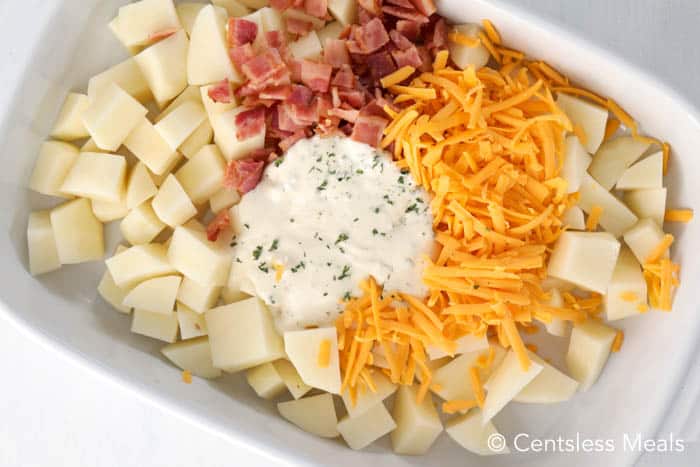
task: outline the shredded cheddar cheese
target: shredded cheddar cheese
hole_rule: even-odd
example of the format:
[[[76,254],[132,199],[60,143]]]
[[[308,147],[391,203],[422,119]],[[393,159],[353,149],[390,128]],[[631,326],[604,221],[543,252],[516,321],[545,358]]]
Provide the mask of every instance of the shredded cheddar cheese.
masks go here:
[[[485,400],[485,397],[480,377],[479,370],[477,367],[472,366],[469,372],[470,380],[472,389],[474,393],[478,406],[482,408]]]
[[[451,400],[442,403],[442,411],[447,414],[453,414],[458,412],[467,411],[472,408],[476,407],[478,405],[477,401],[473,400]]]
[[[384,77],[380,81],[382,87],[387,88],[400,83],[409,77],[415,72],[415,68],[411,66],[405,66]]]
[[[192,379],[192,375],[190,371],[186,370],[184,370],[181,375],[182,381],[186,384],[191,384],[193,380]]]
[[[652,264],[658,261],[666,252],[670,247],[674,240],[674,237],[670,234],[665,234],[661,241],[657,244],[648,256],[645,261],[646,263],[650,263]]]
[[[600,206],[596,205],[593,206],[589,215],[586,221],[586,231],[596,231],[601,217],[604,209]]]
[[[635,292],[627,291],[620,293],[620,299],[621,299],[626,302],[634,302],[638,300],[639,298]]]
[[[318,354],[317,363],[320,368],[327,368],[330,364],[330,359],[331,341],[328,339],[323,339],[319,346],[319,350]]]
[[[667,222],[681,222],[686,223],[690,222],[693,218],[693,211],[689,209],[673,209],[669,210],[666,210],[664,220]]]
[[[618,330],[611,346],[611,352],[616,353],[614,352],[619,352],[621,348],[624,341],[624,333],[622,330]]]

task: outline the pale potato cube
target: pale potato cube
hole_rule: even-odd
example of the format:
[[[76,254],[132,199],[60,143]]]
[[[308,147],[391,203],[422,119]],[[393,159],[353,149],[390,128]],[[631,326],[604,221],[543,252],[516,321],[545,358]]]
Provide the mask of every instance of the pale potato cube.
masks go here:
[[[513,401],[523,403],[530,403],[549,404],[562,402],[571,399],[576,392],[579,383],[543,360],[532,352],[528,352],[530,359],[543,367],[542,371],[513,398]]]
[[[603,140],[607,123],[608,115],[608,110],[595,104],[583,99],[562,93],[559,93],[556,101],[561,110],[568,116],[574,126],[579,125],[586,136],[586,141],[584,145],[588,153],[593,154],[598,150]]]
[[[246,379],[248,383],[258,396],[265,399],[272,399],[280,395],[286,389],[286,385],[272,363],[268,362],[258,366],[251,368],[246,371]]]
[[[171,266],[167,259],[165,246],[158,244],[149,244],[147,245],[137,245],[117,254],[106,260],[106,265],[116,284],[122,288],[131,288],[135,286],[139,283],[152,278],[176,273],[175,269]]]
[[[295,368],[286,358],[273,362],[274,367],[282,379],[286,387],[294,398],[295,399],[299,399],[311,390],[312,388],[306,384],[304,382]]]
[[[333,394],[339,394],[341,383],[338,353],[337,332],[335,327],[329,327],[294,331],[288,331],[284,333],[284,342],[286,353],[306,384]],[[330,341],[330,347],[329,364],[323,368],[319,364],[319,353],[322,341]]]
[[[341,33],[345,27],[338,21],[334,21],[327,24],[322,28],[316,31],[317,37],[324,48],[326,41],[330,39],[338,39]]]
[[[252,45],[256,48],[263,48],[266,46],[265,35],[266,32],[275,30],[283,32],[286,30],[286,23],[279,11],[273,9],[268,7],[264,7],[253,12],[241,18],[256,24],[258,33]],[[287,16],[290,11],[299,11],[287,9],[283,14]],[[320,19],[311,17],[314,22],[318,23]],[[300,12],[303,16],[308,17],[308,15]]]
[[[565,151],[563,164],[560,176],[567,181],[567,193],[573,193],[578,191],[586,173],[588,168],[591,164],[592,158],[575,135],[568,135],[565,140]]]
[[[484,403],[482,416],[484,424],[489,421],[509,402],[538,375],[542,372],[543,366],[534,361],[530,362],[529,369],[526,371],[522,369],[517,355],[513,350],[509,350],[501,364],[495,369],[485,385],[488,391]]]
[[[168,314],[158,313],[153,313],[142,310],[135,309],[133,313],[131,332],[149,337],[173,344],[177,340],[178,330],[178,321],[175,311]]]
[[[605,142],[595,154],[592,162],[589,168],[589,173],[604,189],[611,190],[627,168],[640,158],[647,150],[651,144],[639,140],[631,136],[621,136]]]
[[[649,218],[653,219],[661,228],[663,226],[666,206],[667,188],[661,188],[659,189],[631,190],[624,193],[623,200],[632,212],[634,212],[640,219]]]
[[[182,303],[178,302],[176,306],[177,310],[177,316],[179,324],[181,339],[185,340],[202,336],[206,336],[208,332],[204,315],[197,313]]]
[[[196,215],[197,211],[195,207],[182,186],[172,174],[166,178],[152,202],[153,209],[160,219],[168,225],[174,227],[182,224]]]
[[[124,156],[102,153],[81,153],[68,173],[61,187],[61,191],[68,194],[111,203],[121,203],[124,193],[127,164]]]
[[[250,10],[245,4],[238,0],[212,0],[212,4],[225,9],[230,17],[241,17],[250,14]]]
[[[342,394],[342,398],[348,413],[350,417],[356,417],[380,403],[393,394],[397,389],[397,385],[391,382],[389,378],[382,372],[376,371],[371,375],[376,388],[376,392],[369,390],[362,392],[358,391],[357,398],[354,405],[347,390]]]
[[[268,362],[274,361],[284,357],[284,346],[282,338],[278,335],[269,312],[263,302],[256,298],[251,298],[246,300],[215,308],[206,312],[205,316],[212,352],[214,366],[228,372],[236,372]]]
[[[122,304],[124,298],[128,292],[128,289],[122,289],[116,285],[108,269],[106,270],[103,275],[97,289],[101,297],[114,308],[118,311],[125,314],[131,313],[131,308]]]
[[[163,108],[172,99],[182,92],[187,86],[187,56],[189,48],[189,41],[185,32],[181,30],[149,47],[134,57],[135,60],[147,82],[159,107]]]
[[[191,199],[194,204],[198,205],[208,200],[215,194],[222,189],[222,184],[226,168],[226,163],[221,153],[216,145],[209,145],[204,147],[191,159],[182,166],[177,172],[175,176]]]
[[[467,353],[475,352],[488,349],[489,347],[488,339],[485,335],[481,336],[476,336],[471,334],[467,334],[456,339],[457,346],[454,353],[455,356]],[[429,356],[430,360],[436,360],[449,355],[443,348],[433,344],[428,344],[425,349]]]
[[[229,304],[249,298],[252,296],[244,292],[237,288],[223,287],[221,297],[222,304]]]
[[[583,211],[577,206],[571,206],[565,210],[563,214],[561,219],[563,224],[569,227],[569,230],[577,230],[581,231],[586,229],[584,215]]]
[[[196,19],[191,31],[189,48],[187,60],[188,82],[192,85],[204,85],[218,82],[227,79],[238,84],[242,81],[242,77],[234,67],[228,54],[228,46],[226,36],[226,29],[227,15],[226,10],[208,4],[200,12]]]
[[[473,65],[476,71],[488,63],[490,55],[487,49],[479,42],[476,46],[472,47],[448,40],[448,48],[450,57],[459,68],[465,69]],[[482,31],[478,24],[462,24],[452,26],[452,29],[460,34],[477,40],[479,35]]]
[[[179,272],[202,285],[215,286],[226,286],[232,262],[229,248],[225,248],[218,244],[208,240],[205,232],[183,227],[176,227],[167,254],[169,261]]]
[[[571,376],[580,383],[579,391],[587,391],[598,378],[611,352],[611,347],[616,335],[616,330],[590,319],[573,328],[566,357],[566,362]]]
[[[139,53],[145,47],[141,45],[137,45],[127,46],[126,44],[129,38],[121,31],[119,17],[117,16],[108,23],[108,26],[111,31],[131,55],[135,55]]]
[[[319,395],[291,401],[278,403],[278,410],[283,418],[307,432],[320,437],[329,438],[334,438],[338,436],[338,430],[335,426],[338,424],[332,395],[326,393]]]
[[[296,19],[311,24],[314,30],[322,29],[325,26],[326,22],[323,18],[319,18],[308,13],[304,9],[298,8],[289,8],[284,11],[277,22],[285,24],[287,19]],[[269,8],[265,8],[258,11],[263,12],[263,19],[267,20],[265,12],[273,9]],[[263,24],[269,25],[269,20]]]
[[[356,22],[358,9],[358,2],[354,0],[328,0],[328,9],[331,15],[344,26],[347,26]]]
[[[62,264],[74,264],[102,259],[104,255],[104,237],[103,226],[94,215],[89,200],[85,199],[77,199],[63,204],[53,209],[50,214],[51,223],[53,230],[58,256]]]
[[[125,199],[125,193],[122,191],[122,198],[117,202],[110,202],[94,200],[91,200],[91,207],[97,219],[104,223],[112,222],[112,221],[124,218],[129,212]]]
[[[594,207],[598,206],[603,209],[598,223],[602,228],[616,237],[619,237],[626,231],[636,223],[638,219],[636,215],[616,197],[599,184],[589,175],[585,175],[579,191],[580,195],[578,206],[585,212],[590,214]]]
[[[119,37],[127,47],[145,45],[152,41],[153,36],[162,31],[181,27],[178,15],[172,0],[143,0],[123,6],[119,9],[118,20]]]
[[[140,69],[133,57],[132,57],[97,75],[90,79],[88,85],[88,95],[90,102],[94,102],[100,95],[107,91],[111,84],[115,84],[139,101],[145,103],[152,100],[153,96],[147,82]]]
[[[155,127],[147,118],[143,118],[125,140],[124,145],[152,172],[157,175],[166,174],[180,157],[177,151],[171,149],[167,142],[165,141]]]
[[[649,256],[655,248],[663,239],[664,233],[657,223],[648,218],[641,220],[624,234],[624,240],[634,254],[640,264],[645,264]],[[668,249],[664,256],[669,257]]]
[[[622,247],[614,272],[605,297],[605,310],[608,321],[620,319],[630,316],[638,315],[640,311],[640,306],[645,308],[647,304],[647,285],[645,280],[639,263],[632,252],[628,248]]]
[[[126,205],[128,209],[134,209],[146,201],[155,196],[158,190],[152,179],[146,166],[142,162],[138,162],[133,168],[128,179],[126,190]]]
[[[468,376],[471,367],[476,365],[477,359],[482,355],[488,353],[483,351],[478,351],[460,355],[445,365],[433,371],[432,381],[435,386],[430,389],[444,400],[467,400],[475,398],[471,382]]]
[[[35,276],[56,270],[62,266],[59,258],[51,222],[50,211],[36,211],[31,213],[30,212],[27,230],[27,237],[29,256],[29,265],[30,273]]]
[[[263,148],[265,143],[265,139],[266,129],[265,124],[259,133],[243,140],[238,140],[237,133],[236,116],[240,113],[251,109],[243,107],[239,107],[226,112],[211,115],[210,120],[214,133],[215,141],[227,161],[238,159],[248,156],[252,151]]]
[[[83,113],[83,123],[97,146],[106,151],[116,151],[147,114],[148,110],[136,100],[115,84],[111,83],[96,98]]]
[[[35,191],[46,195],[66,198],[71,196],[61,191],[61,187],[71,168],[79,156],[79,149],[68,143],[53,141],[43,142],[29,182],[29,188]]]
[[[184,104],[189,103],[202,104],[199,86],[187,86],[179,95],[168,104],[154,120],[154,123],[157,123],[164,119]]]
[[[655,189],[662,189],[663,168],[663,159],[662,152],[658,152],[645,158],[631,166],[622,174],[616,184],[616,188],[620,190]]]
[[[211,197],[210,202],[210,208],[213,213],[218,213],[224,209],[228,209],[240,202],[241,197],[237,190],[234,190],[222,188],[215,194]]]
[[[160,234],[167,226],[158,218],[149,202],[145,202],[132,210],[128,214],[120,224],[120,230],[125,239],[132,245],[148,244]]]
[[[177,293],[182,277],[173,275],[149,279],[139,284],[130,291],[125,297],[123,303],[126,306],[154,313],[171,314],[174,310]]]
[[[64,103],[52,130],[50,136],[59,140],[70,141],[88,137],[89,134],[82,121],[82,115],[89,105],[89,99],[87,95],[78,93],[69,93]]]
[[[220,296],[222,287],[218,286],[204,286],[189,278],[185,277],[182,282],[178,291],[177,300],[197,313],[203,313],[213,307]]]
[[[475,409],[466,414],[455,417],[447,421],[445,425],[445,430],[452,439],[465,449],[478,455],[485,456],[510,453],[508,447],[504,444],[503,449],[497,450],[490,448],[489,440],[499,433],[495,426],[491,422],[483,423],[481,410]]]
[[[337,425],[338,431],[351,449],[358,450],[365,448],[373,442],[392,431],[397,427],[395,422],[382,402],[373,407],[356,417],[345,416]]]
[[[404,385],[399,388],[393,409],[392,416],[396,423],[396,428],[391,434],[392,447],[395,453],[405,455],[423,455],[428,451],[442,431],[443,427],[431,396],[428,392],[421,403],[417,403],[417,387]]]
[[[192,158],[205,146],[210,144],[213,140],[213,129],[207,117],[200,125],[180,146],[179,151],[188,159]]]
[[[269,0],[238,0],[241,4],[251,9],[255,10],[260,9],[267,6],[269,4]]]
[[[176,5],[176,10],[181,24],[188,36],[190,36],[195,21],[202,8],[206,5],[202,3],[186,2]]]
[[[209,95],[209,90],[217,85],[215,84],[202,86],[200,89],[200,94],[203,104],[208,115],[211,121],[214,115],[228,111],[238,107],[238,103],[234,95],[234,97],[230,103],[214,102]]]
[[[207,337],[201,337],[167,345],[161,349],[161,353],[173,363],[181,369],[188,371],[193,375],[207,379],[212,379],[220,377],[223,372],[213,366],[212,362],[210,346]]]
[[[319,58],[323,50],[321,43],[315,31],[310,31],[308,34],[288,44],[288,48],[292,55],[297,60],[314,60]]]
[[[549,334],[560,337],[567,337],[570,331],[570,322],[555,316],[554,315],[549,323],[545,323],[545,329]],[[548,291],[551,296],[548,302],[548,305],[553,307],[560,308],[564,307],[564,301],[562,296],[560,290],[555,287]]]
[[[156,130],[168,144],[172,150],[177,150],[197,129],[205,120],[207,116],[204,109],[201,104],[193,102],[186,102],[176,109],[166,117],[155,125]]]
[[[546,292],[557,288],[560,292],[570,292],[576,288],[574,284],[555,277],[548,276],[544,278],[541,284],[542,289]],[[552,306],[558,306],[557,304]]]

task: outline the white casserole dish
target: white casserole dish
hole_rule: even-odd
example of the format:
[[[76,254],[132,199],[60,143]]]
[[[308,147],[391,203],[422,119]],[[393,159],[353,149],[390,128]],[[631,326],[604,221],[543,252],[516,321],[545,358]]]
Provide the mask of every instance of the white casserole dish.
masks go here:
[[[67,90],[84,90],[88,78],[127,55],[105,26],[125,0],[58,1],[44,30],[11,105],[5,108],[1,133],[3,167],[0,224],[7,234],[1,242],[0,295],[2,313],[61,352],[130,387],[143,396],[214,431],[242,441],[265,454],[298,463],[347,465],[380,464],[386,466],[418,464],[448,466],[475,463],[482,465],[588,465],[595,458],[564,453],[539,456],[524,453],[508,457],[476,458],[443,436],[426,458],[404,458],[393,455],[386,440],[363,452],[352,452],[338,442],[316,439],[298,430],[277,416],[274,406],[258,399],[239,376],[229,376],[215,383],[198,380],[192,385],[178,384],[177,371],[157,353],[162,344],[129,333],[129,317],[116,313],[99,299],[96,289],[104,264],[68,267],[37,280],[27,274],[25,228],[29,211],[46,205],[46,201],[25,189],[40,144],[48,133]],[[516,433],[527,432],[534,438],[584,438],[616,440],[619,449],[604,456],[607,465],[631,464],[639,453],[622,450],[623,433],[653,438],[669,413],[689,369],[699,331],[695,288],[700,281],[700,265],[694,258],[693,238],[700,238],[700,228],[696,222],[671,231],[676,237],[674,255],[683,258],[682,282],[672,314],[653,313],[621,324],[627,334],[623,351],[612,358],[597,385],[568,403],[554,406],[528,406],[513,404],[495,419],[497,425],[510,441]],[[696,151],[700,144],[700,125],[695,110],[672,92],[638,70],[562,30],[526,14],[485,0],[440,0],[441,13],[457,22],[491,19],[511,46],[548,61],[575,81],[614,98],[642,123],[643,131],[671,142],[675,152],[667,182],[670,206],[696,208],[700,195],[690,184],[691,176],[700,172]]]

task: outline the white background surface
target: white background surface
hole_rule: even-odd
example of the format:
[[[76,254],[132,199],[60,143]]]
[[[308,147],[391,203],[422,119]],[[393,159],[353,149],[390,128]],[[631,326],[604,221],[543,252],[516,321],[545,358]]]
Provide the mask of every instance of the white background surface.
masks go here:
[[[131,393],[48,350],[0,319],[0,467],[11,466],[176,466],[271,465],[269,459],[262,460],[244,447],[224,440],[134,397]],[[548,18],[562,22],[579,34],[595,41],[661,78],[700,107],[700,47],[700,2],[693,0],[508,0],[514,4],[525,5]],[[23,52],[34,39],[35,30],[16,26],[34,23],[38,30],[44,20],[41,11],[51,7],[55,0],[0,0],[0,109],[7,104],[24,64]],[[698,434],[697,426],[689,426],[683,433],[691,439]]]

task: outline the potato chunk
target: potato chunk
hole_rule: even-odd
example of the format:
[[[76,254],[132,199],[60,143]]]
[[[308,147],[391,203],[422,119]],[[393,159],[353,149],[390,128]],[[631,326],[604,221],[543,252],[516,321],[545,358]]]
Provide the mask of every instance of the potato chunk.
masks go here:
[[[125,182],[127,165],[124,156],[101,153],[81,153],[68,173],[60,189],[64,193],[110,203],[119,203],[123,198],[125,190]]]
[[[358,4],[355,0],[328,0],[328,9],[330,14],[344,26],[352,25],[357,20]]]
[[[187,340],[165,346],[161,349],[161,353],[172,362],[181,369],[189,371],[196,376],[207,379],[213,379],[221,376],[221,371],[213,366],[212,362],[210,346],[207,337],[199,337],[201,338]]]
[[[664,233],[657,223],[648,218],[641,220],[634,226],[624,233],[624,238],[625,242],[630,248],[640,264],[646,263],[649,256],[655,248],[663,239]],[[668,249],[665,254],[665,258],[669,256]]]
[[[120,224],[120,229],[125,239],[132,245],[148,244],[160,234],[166,226],[156,215],[149,202],[146,202],[134,209],[124,218]]]
[[[117,286],[124,288],[132,288],[139,283],[151,278],[168,275],[176,273],[176,270],[170,264],[166,256],[166,246],[159,244],[150,244],[146,245],[137,245],[116,254],[112,257],[106,260],[106,264]]]
[[[284,342],[286,353],[306,384],[339,395],[341,385],[338,353],[337,334],[335,327],[328,327],[295,331],[288,331],[284,333]],[[324,366],[319,365],[319,352],[323,341],[328,341],[330,348],[328,364]]]
[[[142,335],[170,343],[174,343],[177,339],[178,329],[178,321],[175,311],[168,314],[158,313],[153,313],[136,309],[133,314],[132,321],[131,332]]]
[[[155,195],[158,191],[145,165],[140,161],[133,168],[128,179],[126,190],[126,205],[128,209],[134,209]]]
[[[153,209],[159,218],[169,226],[174,227],[183,224],[197,214],[196,208],[181,185],[171,173],[165,180],[152,202]]]
[[[578,191],[586,172],[592,161],[592,157],[588,154],[576,135],[568,135],[565,140],[566,151],[564,156],[564,160],[561,173],[561,177],[567,181],[567,193],[574,193]]]
[[[68,143],[53,141],[49,141],[42,144],[41,148],[32,173],[29,183],[29,188],[35,191],[46,195],[67,198],[71,196],[61,191],[61,187],[66,177],[79,155],[78,148]]]
[[[90,102],[93,102],[108,89],[114,83],[143,104],[152,100],[153,96],[146,80],[136,62],[132,57],[89,79],[88,87],[88,95]]]
[[[479,42],[476,46],[472,47],[449,40],[447,45],[451,58],[459,68],[466,69],[471,65],[477,70],[481,68],[487,64],[490,57],[488,50]],[[481,29],[477,24],[460,24],[452,26],[453,30],[460,34],[468,37],[477,40]]]
[[[156,129],[172,150],[177,150],[197,129],[207,118],[206,112],[201,104],[196,102],[185,102],[170,113],[155,125]]]
[[[182,282],[178,291],[177,300],[190,308],[197,313],[203,313],[213,307],[221,294],[221,286],[204,286],[186,276]]]
[[[123,304],[130,307],[153,313],[169,314],[173,312],[178,288],[182,279],[180,276],[173,275],[160,277],[147,280],[139,284],[130,291],[124,298]]]
[[[400,387],[395,401],[392,414],[397,426],[391,434],[391,439],[394,452],[404,455],[423,455],[428,451],[443,429],[441,421],[433,403],[432,396],[428,393],[421,403],[417,403],[417,391],[416,386],[404,386]]]
[[[599,223],[602,228],[616,237],[620,237],[623,233],[635,224],[639,218],[625,205],[621,201],[588,175],[585,175],[579,190],[580,196],[578,206],[589,215],[596,206],[602,208],[602,213],[600,217]]]
[[[79,199],[67,202],[53,209],[50,214],[50,218],[54,234],[58,256],[62,264],[75,264],[84,262],[100,260],[104,255],[104,237],[103,226],[95,216],[92,210],[89,199]]]
[[[641,157],[649,147],[649,143],[640,140],[631,136],[621,136],[605,142],[595,154],[592,162],[589,168],[589,172],[594,179],[603,187],[608,191],[613,188],[626,169]]]
[[[590,319],[580,325],[576,325],[572,331],[566,358],[566,362],[572,377],[580,382],[579,391],[586,391],[596,382],[611,352],[611,347],[616,335],[616,330]]]
[[[27,230],[27,236],[29,255],[29,263],[30,273],[35,276],[49,272],[61,268],[61,263],[58,254],[49,211],[38,211],[30,213]]]
[[[180,30],[172,35],[147,48],[133,58],[141,70],[148,84],[159,107],[163,108],[167,103],[178,95],[187,87],[187,56],[189,48],[189,41],[184,30]]]
[[[152,40],[153,36],[162,31],[181,27],[178,15],[172,0],[143,0],[120,7],[118,15],[118,27],[120,40],[128,47],[147,45]]]
[[[311,390],[312,388],[306,384],[304,382],[295,368],[287,359],[281,359],[274,362],[272,364],[282,379],[287,389],[295,399],[299,399]]]
[[[229,249],[208,240],[205,232],[180,226],[176,228],[173,234],[167,255],[170,262],[179,272],[202,285],[209,286],[222,286],[226,285],[232,262]]]
[[[586,141],[584,145],[588,153],[592,154],[596,152],[602,143],[604,136],[608,118],[608,110],[585,100],[562,93],[558,93],[557,104],[571,120],[572,124],[580,126],[586,136]]]
[[[523,370],[517,356],[513,350],[510,350],[499,366],[495,369],[485,385],[485,387],[488,391],[484,403],[482,416],[484,423],[489,421],[509,402],[525,387],[539,375],[544,367],[535,361],[531,361],[528,371]]]
[[[307,432],[320,437],[329,438],[334,438],[338,436],[338,430],[336,429],[337,419],[332,395],[326,393],[319,395],[291,401],[279,403],[277,406],[280,413],[285,419]]]
[[[506,454],[510,453],[508,447],[504,445],[503,449],[499,451],[494,451],[489,445],[488,441],[493,435],[499,432],[491,422],[483,423],[481,410],[475,409],[464,415],[455,417],[447,421],[445,425],[445,430],[450,437],[465,449],[471,452],[482,456],[486,456],[498,454]]]
[[[647,300],[647,285],[642,272],[642,268],[632,252],[627,247],[623,247],[621,251],[605,296],[605,310],[608,321],[626,318],[626,317],[638,315],[641,307],[646,310]]]
[[[215,83],[225,79],[238,83],[242,81],[242,77],[234,67],[229,57],[226,36],[226,28],[227,14],[225,10],[208,4],[201,10],[192,27],[187,61],[188,81],[190,85],[205,85]]]
[[[562,402],[570,399],[575,394],[578,387],[578,382],[557,369],[530,351],[528,356],[535,362],[543,367],[542,371],[513,398],[514,401],[524,403],[532,403],[549,404]]]
[[[264,125],[259,133],[243,140],[239,140],[237,133],[236,116],[240,113],[250,109],[243,107],[239,107],[226,112],[214,114],[210,116],[211,125],[214,130],[215,141],[227,161],[243,158],[248,155],[253,151],[264,147],[266,130]]]
[[[373,442],[392,431],[397,427],[395,422],[385,407],[383,403],[380,403],[356,417],[345,416],[337,425],[338,431],[351,449],[358,450],[365,448]]]
[[[175,176],[189,196],[194,204],[199,205],[207,201],[221,189],[226,167],[225,161],[219,149],[214,145],[206,145],[198,153],[187,162],[176,172]]]
[[[176,306],[181,338],[185,340],[208,335],[208,329],[206,325],[205,315],[197,313],[185,305],[178,302]]]
[[[391,382],[389,378],[381,372],[377,371],[372,374],[372,378],[376,388],[376,392],[368,390],[362,393],[358,392],[354,405],[347,390],[342,394],[342,398],[348,413],[350,417],[355,417],[361,414],[382,402],[397,390],[397,385]]]
[[[631,211],[635,213],[639,219],[650,218],[654,220],[660,227],[663,227],[666,207],[667,188],[661,188],[659,189],[652,189],[634,190],[626,191],[623,198],[625,203]]]
[[[177,151],[172,150],[168,144],[157,131],[154,126],[147,118],[143,118],[125,140],[124,145],[152,172],[157,175],[166,174],[172,167],[180,157]]]
[[[89,105],[89,99],[87,95],[78,93],[69,93],[65,100],[58,117],[50,134],[53,138],[65,141],[71,141],[88,137],[89,134],[82,120],[82,115]]]
[[[246,378],[248,383],[258,396],[265,399],[273,399],[282,393],[287,387],[279,374],[271,362],[268,362],[261,365],[251,368],[246,371]]]

